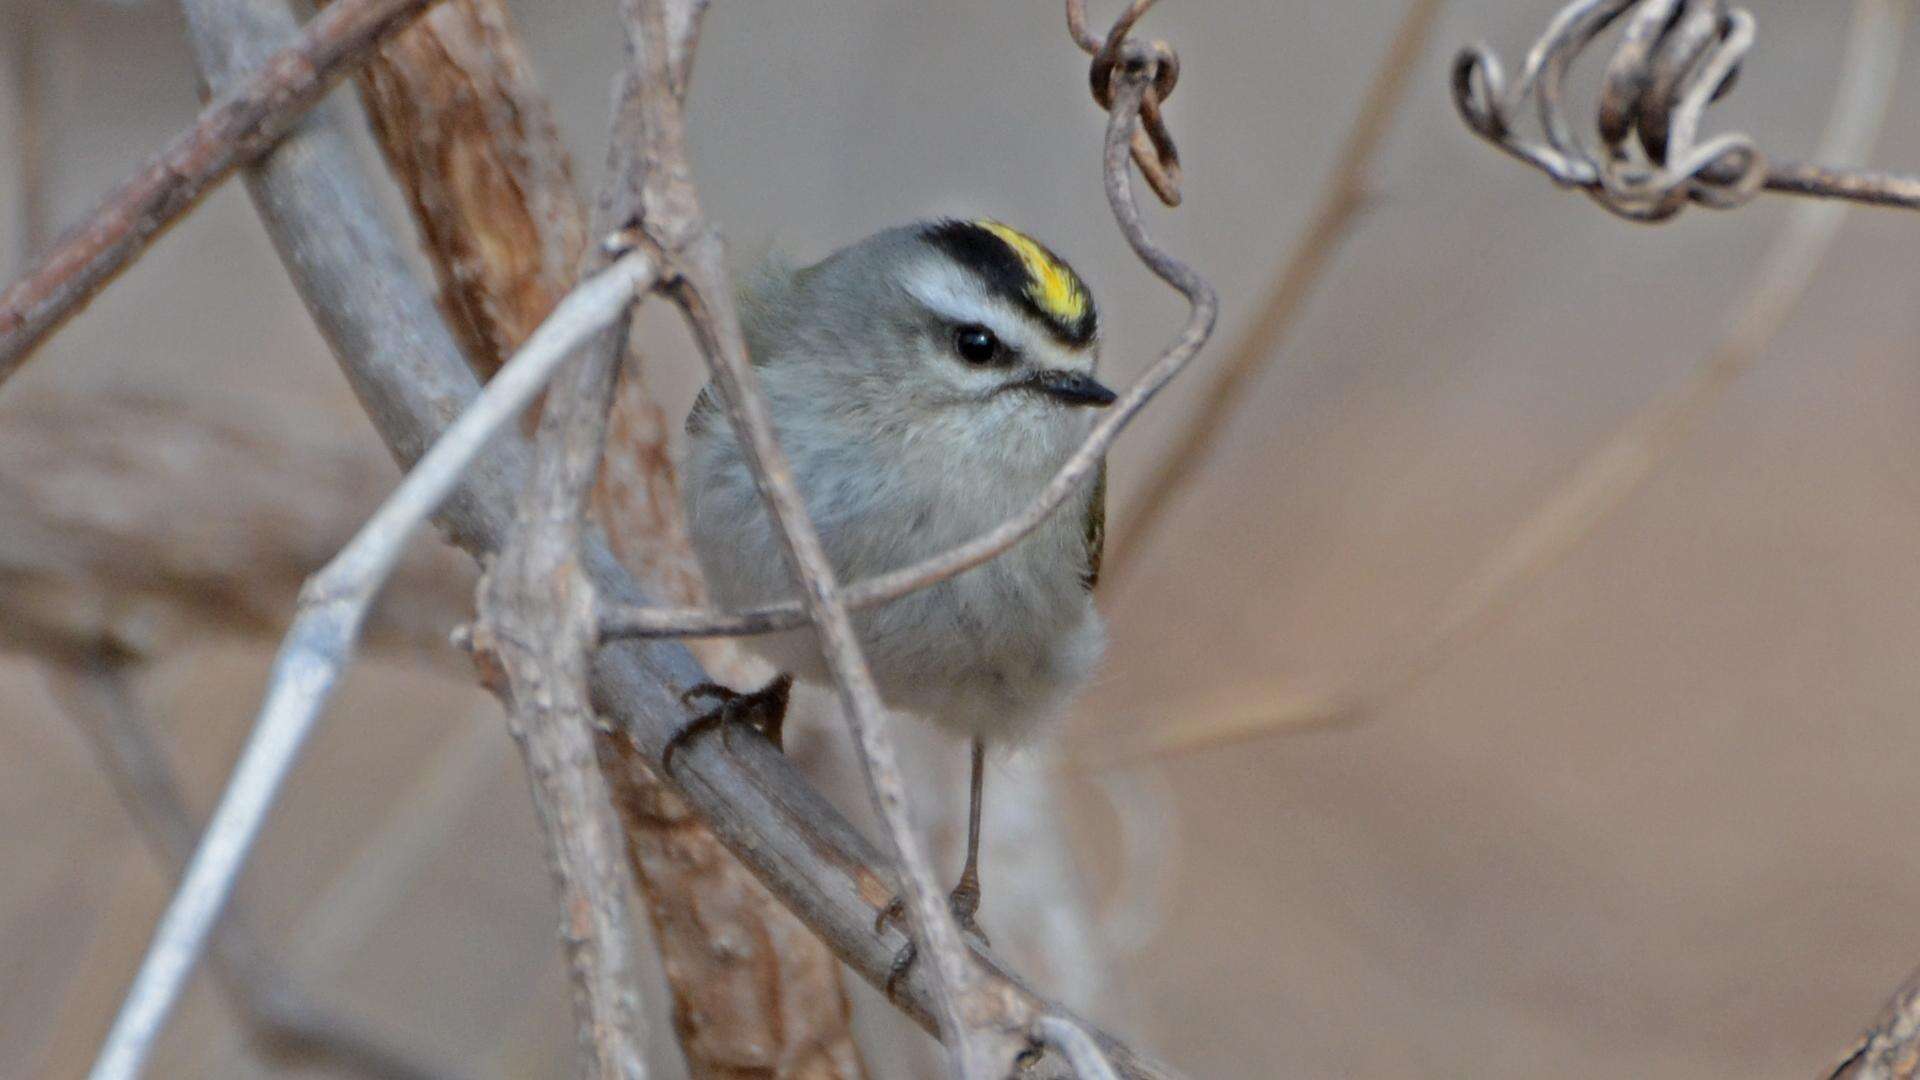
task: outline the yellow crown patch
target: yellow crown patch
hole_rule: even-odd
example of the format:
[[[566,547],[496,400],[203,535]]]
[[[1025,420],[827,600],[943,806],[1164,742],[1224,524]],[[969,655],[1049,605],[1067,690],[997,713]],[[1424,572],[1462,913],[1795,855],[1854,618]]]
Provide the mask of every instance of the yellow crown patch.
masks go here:
[[[1089,299],[1078,277],[1040,244],[1023,233],[999,222],[988,219],[978,219],[971,223],[993,234],[1016,253],[1024,266],[1028,280],[1027,296],[1047,315],[1065,325],[1073,325],[1086,317]]]

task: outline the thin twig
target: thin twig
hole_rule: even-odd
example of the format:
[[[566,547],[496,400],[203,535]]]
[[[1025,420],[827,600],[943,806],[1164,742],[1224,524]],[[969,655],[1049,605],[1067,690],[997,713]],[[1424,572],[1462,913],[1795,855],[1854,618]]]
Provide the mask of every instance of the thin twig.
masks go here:
[[[1020,1003],[1002,994],[976,970],[913,826],[904,782],[878,690],[852,627],[849,611],[838,596],[831,568],[773,432],[772,419],[748,360],[723,273],[719,244],[708,235],[681,248],[686,286],[679,296],[700,336],[727,413],[774,518],[781,528],[793,574],[803,586],[808,608],[864,764],[871,798],[887,833],[919,947],[940,977],[936,989],[943,1037],[949,1049],[951,1074],[963,1080],[984,1080],[1002,1075],[1021,1048],[1013,1033],[1024,1028],[1023,1017],[1008,1010]]]
[[[295,620],[275,661],[269,693],[191,864],[159,925],[152,944],[94,1067],[94,1080],[134,1077],[201,952],[285,776],[319,716],[334,683],[346,663],[369,605],[416,527],[433,514],[495,434],[530,402],[556,368],[581,342],[624,313],[636,294],[653,280],[654,266],[648,257],[636,251],[573,292],[489,386],[479,402],[458,419],[340,554],[307,582]]]
[[[1172,710],[1201,720],[1159,731],[1116,753],[1107,764],[1210,748],[1280,730],[1350,721],[1381,706],[1451,656],[1529,583],[1577,546],[1650,477],[1737,379],[1750,369],[1796,309],[1838,233],[1849,207],[1839,202],[1797,205],[1772,243],[1720,341],[1681,380],[1641,408],[1574,469],[1568,480],[1537,506],[1448,596],[1415,636],[1387,650],[1356,677],[1328,693],[1304,695],[1294,708]],[[1819,151],[1824,159],[1850,161],[1869,155],[1890,109],[1909,10],[1909,0],[1856,0],[1841,77]]]
[[[1374,74],[1344,146],[1304,230],[1248,328],[1218,364],[1193,413],[1185,421],[1170,450],[1162,453],[1137,498],[1131,501],[1126,527],[1109,540],[1102,580],[1114,587],[1129,579],[1138,552],[1145,551],[1170,508],[1186,494],[1195,473],[1209,461],[1236,414],[1250,402],[1252,383],[1274,358],[1365,206],[1372,163],[1388,134],[1445,0],[1410,0],[1391,43]]]
[[[280,1066],[329,1065],[372,1078],[430,1080],[447,1075],[368,1030],[361,1022],[323,1007],[277,965],[259,943],[242,911],[235,909],[219,927],[210,946],[216,979],[259,1055]],[[177,883],[194,849],[198,831],[170,762],[149,727],[135,714],[125,657],[101,654],[74,664],[53,662],[45,666],[46,681],[63,710],[86,737],[122,803],[169,879]]]
[[[309,23],[298,39],[217,95],[201,112],[198,119],[113,190],[80,224],[69,230],[26,276],[0,295],[0,382],[5,382],[42,340],[82,307],[158,235],[236,167],[261,155],[342,77],[371,53],[375,44],[403,27],[432,0],[340,0]]]

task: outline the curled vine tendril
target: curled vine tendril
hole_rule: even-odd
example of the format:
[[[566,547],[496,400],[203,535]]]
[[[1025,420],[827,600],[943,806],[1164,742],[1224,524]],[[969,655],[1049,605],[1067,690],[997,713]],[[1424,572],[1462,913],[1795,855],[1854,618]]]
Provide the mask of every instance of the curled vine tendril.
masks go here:
[[[1166,206],[1179,206],[1182,174],[1176,146],[1162,116],[1161,106],[1177,85],[1180,68],[1179,58],[1170,45],[1160,40],[1141,42],[1128,39],[1132,28],[1158,0],[1132,0],[1103,40],[1088,28],[1084,0],[1066,0],[1067,19],[1071,36],[1093,59],[1089,73],[1090,90],[1103,111],[1113,107],[1113,74],[1117,64],[1151,65],[1154,80],[1142,99],[1139,129],[1133,134],[1131,153],[1147,183]]]
[[[1517,82],[1509,86],[1500,59],[1484,44],[1464,49],[1453,64],[1452,89],[1456,106],[1471,130],[1564,185],[1579,188],[1606,209],[1632,220],[1652,222],[1671,218],[1690,202],[1724,210],[1744,205],[1767,185],[1769,163],[1751,137],[1738,133],[1701,138],[1705,108],[1729,90],[1756,36],[1752,14],[1723,0],[1577,0],[1563,9],[1529,52]],[[1577,58],[1616,23],[1625,27],[1604,71],[1595,128],[1597,144],[1578,135],[1566,109],[1566,80]],[[1515,117],[1534,97],[1545,141],[1529,140],[1516,133]]]

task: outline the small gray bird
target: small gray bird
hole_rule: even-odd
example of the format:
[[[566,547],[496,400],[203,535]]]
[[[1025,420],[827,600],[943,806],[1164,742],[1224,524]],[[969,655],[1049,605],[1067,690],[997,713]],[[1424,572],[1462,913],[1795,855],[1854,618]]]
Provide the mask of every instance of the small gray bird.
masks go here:
[[[749,349],[795,478],[840,582],[900,569],[982,534],[1025,507],[1082,441],[1097,409],[1116,398],[1097,378],[1097,317],[1090,294],[1076,272],[1039,242],[998,222],[944,220],[888,229],[803,269],[769,266],[743,289],[742,313]],[[1103,541],[1104,471],[1084,492],[1003,556],[923,591],[854,615],[855,627],[886,703],[973,738],[967,858],[951,904],[962,924],[977,932],[979,830],[985,744],[1021,740],[1059,714],[1104,651],[1104,627],[1091,601]],[[763,507],[741,449],[708,386],[688,416],[685,504],[694,547],[716,601],[736,610],[795,597],[776,527]],[[721,707],[684,728],[676,743],[704,727],[746,718],[777,736],[791,678],[824,683],[830,677],[810,629],[752,638],[749,643],[786,674],[755,695],[702,686],[689,694],[719,699]]]

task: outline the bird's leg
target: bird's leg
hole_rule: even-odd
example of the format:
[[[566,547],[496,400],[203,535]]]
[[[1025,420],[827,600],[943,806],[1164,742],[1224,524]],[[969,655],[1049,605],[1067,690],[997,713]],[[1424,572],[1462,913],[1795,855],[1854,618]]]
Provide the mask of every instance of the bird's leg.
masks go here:
[[[680,746],[698,734],[716,727],[720,730],[723,740],[730,748],[730,727],[743,724],[761,733],[778,749],[783,749],[783,728],[793,680],[791,674],[781,673],[760,689],[749,693],[741,693],[715,683],[700,683],[681,694],[682,703],[690,707],[699,699],[709,699],[716,703],[711,710],[690,720],[671,736],[662,753],[662,772],[670,772],[673,756]]]
[[[972,743],[967,851],[962,873],[949,898],[950,911],[961,928],[984,944],[990,944],[975,919],[981,900],[978,860],[984,781],[985,744],[976,737]],[[894,997],[898,984],[909,974],[917,956],[917,945],[910,939],[895,956],[884,989],[889,1000]],[[902,923],[906,911],[904,897],[896,896],[876,917],[875,932],[880,933],[889,922]]]
[[[978,867],[978,858],[983,800],[985,744],[978,736],[972,741],[971,756],[970,794],[966,856],[961,875],[949,898],[950,910],[963,929],[986,940],[974,919],[982,899]]]

